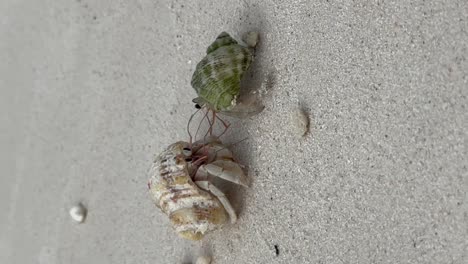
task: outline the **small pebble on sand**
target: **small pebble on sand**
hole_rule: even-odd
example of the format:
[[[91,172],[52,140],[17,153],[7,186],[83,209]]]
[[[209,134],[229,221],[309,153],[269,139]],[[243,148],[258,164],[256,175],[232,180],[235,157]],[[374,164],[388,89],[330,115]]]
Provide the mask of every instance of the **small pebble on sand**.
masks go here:
[[[69,211],[69,213],[72,219],[77,222],[79,223],[83,223],[86,217],[87,213],[87,209],[80,203],[71,208]]]
[[[196,262],[196,264],[210,264],[212,259],[210,258],[212,257],[206,256],[202,256],[198,257],[198,258]]]
[[[302,137],[306,135],[309,129],[309,118],[305,111],[300,108],[298,108],[294,111],[293,116],[293,121],[295,129],[296,134],[300,137]]]
[[[249,32],[245,34],[244,34],[242,38],[246,45],[252,48],[256,46],[259,38],[259,36],[258,32]]]

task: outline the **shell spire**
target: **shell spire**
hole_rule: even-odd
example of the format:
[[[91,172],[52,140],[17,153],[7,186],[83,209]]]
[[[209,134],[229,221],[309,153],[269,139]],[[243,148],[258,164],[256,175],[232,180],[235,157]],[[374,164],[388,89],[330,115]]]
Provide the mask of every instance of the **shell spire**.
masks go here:
[[[209,54],[214,51],[223,46],[233,45],[234,44],[238,44],[238,42],[234,39],[226,32],[221,32],[223,33],[219,34],[215,41],[207,48],[206,54]]]

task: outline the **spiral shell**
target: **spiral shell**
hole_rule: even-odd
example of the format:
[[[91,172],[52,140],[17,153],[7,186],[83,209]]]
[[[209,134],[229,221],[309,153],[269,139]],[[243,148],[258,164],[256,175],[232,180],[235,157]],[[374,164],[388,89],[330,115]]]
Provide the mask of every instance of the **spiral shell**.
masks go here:
[[[206,52],[207,54],[197,65],[194,73],[192,77],[191,85],[196,91],[199,97],[193,100],[200,104],[206,105],[211,109],[215,111],[226,111],[236,104],[236,100],[240,92],[240,83],[243,76],[250,66],[253,59],[253,49],[241,45],[226,32],[222,32],[212,44],[208,48]]]
[[[150,179],[148,185],[152,197],[157,207],[168,216],[174,229],[181,237],[191,240],[200,240],[208,232],[216,229],[223,224],[229,219],[228,214],[219,200],[211,194],[200,189],[192,180],[190,176],[191,165],[185,160],[190,160],[191,155],[188,143],[184,142],[178,142],[171,145],[158,156],[153,163],[150,173]]]

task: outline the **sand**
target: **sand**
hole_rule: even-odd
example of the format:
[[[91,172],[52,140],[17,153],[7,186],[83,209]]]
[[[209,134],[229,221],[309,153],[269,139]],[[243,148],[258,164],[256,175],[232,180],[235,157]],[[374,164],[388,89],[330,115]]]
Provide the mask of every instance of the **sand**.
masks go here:
[[[190,263],[202,246],[211,252],[214,263],[468,263],[468,162],[467,158],[468,104],[468,7],[465,1],[414,1],[410,3],[379,1],[371,3],[319,1],[8,1],[0,2],[0,230],[0,263]],[[208,235],[203,244],[183,241],[169,227],[167,218],[156,209],[147,195],[147,171],[154,156],[170,143],[187,138],[185,128],[188,118],[195,110],[190,100],[196,96],[190,85],[191,74],[210,42],[224,29],[237,37],[250,29],[260,32],[261,39],[246,90],[260,90],[265,108],[262,113],[246,120],[229,119],[233,126],[224,139],[227,144],[248,138],[231,149],[245,166],[252,183],[249,189],[236,188],[231,191],[241,198],[234,203],[240,215],[238,223]],[[305,137],[298,137],[291,116],[298,107],[305,109],[310,119],[310,130]],[[79,225],[70,218],[67,210],[80,201],[88,210],[86,221]]]

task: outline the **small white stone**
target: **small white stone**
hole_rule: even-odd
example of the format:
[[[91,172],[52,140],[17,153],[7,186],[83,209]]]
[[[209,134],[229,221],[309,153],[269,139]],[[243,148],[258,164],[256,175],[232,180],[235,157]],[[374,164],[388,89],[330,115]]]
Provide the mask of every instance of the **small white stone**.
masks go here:
[[[305,136],[309,129],[309,118],[307,114],[305,113],[303,109],[299,108],[297,108],[294,112],[293,121],[297,135],[301,137]]]
[[[212,259],[211,258],[210,256],[200,256],[199,258],[198,256],[198,260],[197,258],[196,264],[210,264]]]
[[[253,48],[257,45],[259,37],[259,36],[258,32],[249,32],[245,34],[242,39],[249,47]]]
[[[87,209],[80,203],[71,208],[69,211],[69,213],[73,220],[80,223],[84,222],[85,219],[87,214]]]

